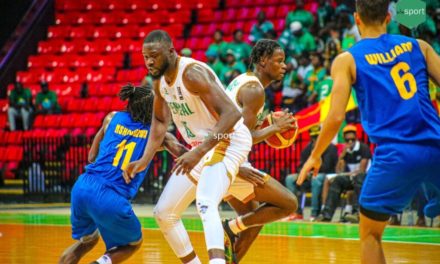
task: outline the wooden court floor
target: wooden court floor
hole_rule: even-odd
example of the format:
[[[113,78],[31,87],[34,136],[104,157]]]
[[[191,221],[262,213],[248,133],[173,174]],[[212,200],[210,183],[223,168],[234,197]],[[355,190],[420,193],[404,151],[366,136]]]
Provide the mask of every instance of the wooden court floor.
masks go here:
[[[241,263],[245,264],[266,263],[359,263],[359,241],[351,238],[352,232],[343,225],[329,225],[322,228],[316,229],[314,225],[292,226],[282,223],[282,227],[287,228],[281,232],[286,234],[281,236],[279,231],[272,232],[267,228],[257,240],[246,257]],[[33,220],[27,220],[22,223],[8,223],[9,221],[2,221],[0,216],[0,263],[9,263],[14,264],[31,263],[36,264],[57,263],[57,259],[65,248],[74,242],[70,237],[70,226],[65,224],[65,220],[58,220],[55,225],[48,221],[41,221],[38,217]],[[385,247],[388,263],[440,263],[440,243],[401,242],[386,242]],[[179,263],[158,229],[143,229],[144,242],[142,248],[130,259],[125,263]],[[193,231],[189,233],[193,244],[203,263],[207,263],[207,259],[203,234],[199,231]],[[405,236],[418,236],[420,240],[432,241],[436,242],[440,237],[440,230],[435,229],[431,231],[424,229],[423,233],[411,232],[399,235],[401,240],[405,240]],[[102,241],[79,263],[89,263],[99,257],[104,251],[104,245]],[[336,238],[331,235],[326,237],[326,232],[336,231],[342,238]],[[291,236],[290,228],[293,233],[303,229],[304,234],[299,236]],[[143,219],[142,226],[149,226],[151,219]],[[199,230],[199,225],[188,228],[194,230]],[[394,233],[388,235],[392,241]],[[324,234],[318,236],[316,232]]]

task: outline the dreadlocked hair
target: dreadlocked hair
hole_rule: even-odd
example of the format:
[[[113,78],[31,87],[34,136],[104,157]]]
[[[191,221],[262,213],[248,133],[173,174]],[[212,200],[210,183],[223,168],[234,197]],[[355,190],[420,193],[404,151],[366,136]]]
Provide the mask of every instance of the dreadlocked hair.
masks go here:
[[[138,122],[145,124],[150,124],[152,116],[154,94],[150,85],[142,86],[135,86],[131,84],[127,84],[120,89],[119,96],[122,101],[129,100],[126,109],[130,114],[133,119]]]
[[[258,64],[261,60],[263,58],[272,56],[275,50],[277,49],[281,49],[281,48],[280,44],[276,41],[268,39],[262,39],[257,42],[253,48],[250,56],[250,60],[248,70],[252,70],[254,64]]]

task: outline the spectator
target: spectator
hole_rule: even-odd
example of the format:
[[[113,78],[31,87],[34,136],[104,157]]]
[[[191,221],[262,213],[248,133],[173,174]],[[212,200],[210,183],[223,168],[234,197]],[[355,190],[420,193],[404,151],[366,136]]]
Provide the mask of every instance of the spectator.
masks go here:
[[[219,60],[217,52],[213,49],[208,49],[205,54],[207,61],[208,66],[210,66],[212,70],[213,69],[217,76],[220,76],[221,72],[222,73],[224,66],[224,65],[220,59]]]
[[[306,77],[307,72],[312,71],[313,71],[313,66],[310,61],[310,57],[308,52],[304,52],[300,55],[299,60],[299,64],[297,72],[298,72],[298,77],[299,77],[301,81]]]
[[[192,50],[188,48],[183,48],[181,51],[181,56],[183,57],[187,57],[191,58],[192,54]]]
[[[266,16],[264,11],[260,11],[257,16],[257,23],[256,23],[252,26],[251,31],[249,36],[249,40],[254,44],[255,43],[259,40],[263,38],[267,38],[267,35],[269,32],[274,30],[274,26],[273,23],[268,20],[266,20]]]
[[[223,40],[223,32],[220,30],[216,30],[214,34],[214,42],[209,45],[208,50],[210,50],[215,51],[220,59],[223,54],[227,49],[227,47],[228,43]]]
[[[49,91],[48,83],[44,81],[43,80],[40,84],[41,88],[41,92],[38,93],[36,97],[36,107],[37,113],[46,114],[53,114],[60,113],[61,111],[60,107],[57,101],[57,96],[55,92],[50,90]]]
[[[232,76],[234,76],[234,71],[236,71],[241,74],[242,73],[246,72],[246,67],[241,61],[237,60],[236,59],[234,51],[230,49],[229,48],[226,52],[226,66],[225,64],[220,75],[220,79],[225,86],[230,82]]]
[[[85,80],[81,85],[80,92],[80,98],[84,99],[89,97],[89,91],[88,84]]]
[[[297,197],[301,197],[304,192],[311,187],[312,195],[312,207],[310,220],[314,221],[317,216],[319,215],[321,206],[321,196],[323,183],[327,173],[334,173],[338,159],[336,146],[331,143],[322,156],[322,165],[317,177],[311,177],[303,185],[299,187],[295,184],[299,174],[288,175],[285,180],[286,187],[294,193]],[[300,171],[302,167],[310,155],[320,132],[320,126],[314,126],[309,131],[311,142],[302,150],[300,158],[300,165],[297,171]],[[302,213],[303,203],[294,215],[290,216],[290,220],[303,219]]]
[[[24,130],[30,130],[30,124],[32,109],[32,95],[30,89],[23,87],[22,83],[16,81],[14,88],[11,92],[9,96],[8,118],[11,132],[17,130],[16,123],[16,117],[21,117],[23,125]]]
[[[307,87],[308,99],[309,104],[313,104],[315,102],[317,94],[314,91],[315,87],[319,82],[323,80],[326,75],[326,70],[323,66],[323,61],[322,57],[320,53],[312,53],[310,57],[311,62],[313,67],[313,70],[307,72],[305,77],[304,79],[304,83]]]
[[[331,19],[333,15],[334,11],[333,7],[331,6],[327,0],[320,0],[318,1],[318,5],[317,14],[318,24],[320,28],[324,28],[327,23],[330,22]]]
[[[233,41],[229,43],[228,42],[227,48],[228,50],[232,50],[237,61],[245,61],[250,57],[251,51],[252,49],[250,45],[243,41],[243,31],[240,29],[238,29],[234,31],[233,36]]]
[[[334,23],[333,23],[328,26],[329,30],[329,34],[330,36],[327,41],[325,45],[324,52],[324,67],[330,69],[331,64],[333,60],[338,54],[342,52],[340,38],[340,34],[338,29]]]
[[[319,102],[323,100],[327,97],[328,97],[332,89],[333,83],[333,81],[328,73],[328,71],[326,71],[326,74],[324,78],[319,82],[317,84],[313,92],[313,96],[315,97],[317,102]]]
[[[291,23],[289,28],[284,31],[279,39],[280,44],[282,45],[288,55],[298,55],[305,51],[316,51],[316,46],[315,39],[308,31],[304,30],[300,22],[295,21]]]
[[[276,33],[275,29],[271,29],[273,30],[269,30],[265,35],[265,38],[273,40],[276,40],[277,38],[277,31]]]
[[[306,91],[298,74],[297,67],[295,67],[293,62],[286,63],[286,72],[285,76],[283,80],[283,88],[282,92],[283,100],[283,108],[288,108],[290,112],[295,113],[302,109],[305,105],[303,98],[306,92]]]
[[[336,168],[336,173],[335,177],[327,178],[330,186],[327,198],[321,214],[318,219],[319,221],[330,222],[339,203],[340,196],[344,191],[353,190],[356,197],[359,197],[361,187],[365,177],[371,157],[371,153],[369,147],[365,144],[358,141],[356,137],[357,129],[354,125],[347,125],[343,130],[343,134],[345,142],[344,150],[340,154]],[[350,215],[352,219],[353,206],[349,203],[344,209],[344,216]]]
[[[280,111],[281,109],[280,110],[282,103],[282,93],[283,85],[282,81],[277,81],[270,83],[270,84],[265,90],[266,98],[265,103],[265,107],[271,111]]]
[[[357,27],[354,22],[353,20],[354,20],[352,16],[348,14],[345,14],[341,16],[340,20],[341,28],[343,28],[342,45],[342,50],[347,50],[351,47],[357,42],[361,40],[361,37]]]
[[[308,11],[307,12],[304,8],[304,3],[302,0],[298,0],[296,6],[295,10],[288,13],[286,19],[286,27],[290,25],[291,25],[292,22],[296,21],[302,24],[303,27],[308,28],[313,25],[314,21],[314,17],[313,14]]]

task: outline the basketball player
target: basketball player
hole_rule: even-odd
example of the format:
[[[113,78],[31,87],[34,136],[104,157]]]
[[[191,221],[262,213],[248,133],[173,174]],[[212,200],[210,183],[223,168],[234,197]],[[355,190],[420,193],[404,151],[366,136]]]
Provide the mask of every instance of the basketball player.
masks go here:
[[[240,197],[240,191],[229,187],[234,181],[240,165],[245,161],[252,146],[252,137],[248,128],[244,125],[240,113],[226,94],[217,76],[206,64],[192,59],[178,56],[167,33],[161,30],[156,30],[149,33],[145,39],[142,52],[149,72],[154,79],[154,90],[156,95],[154,101],[154,113],[152,121],[150,139],[141,159],[128,165],[123,175],[126,181],[136,180],[136,173],[146,168],[163,139],[171,117],[182,136],[192,149],[178,158],[169,180],[154,210],[157,222],[170,246],[183,263],[201,263],[195,254],[186,231],[180,218],[181,214],[195,198],[198,212],[202,220],[210,264],[225,263],[224,250],[223,230],[218,208],[220,201],[229,194]]]
[[[240,216],[223,224],[229,240],[227,250],[236,253],[236,260],[233,255],[231,263],[240,261],[246,253],[250,246],[257,236],[263,225],[283,218],[294,212],[297,208],[297,199],[293,194],[276,180],[265,173],[252,168],[249,162],[245,162],[240,169],[239,177],[234,184],[240,184],[243,192],[252,202],[233,198],[228,201]],[[295,128],[292,124],[294,120],[290,113],[278,118],[273,116],[274,124],[263,129],[258,129],[265,117],[263,113],[265,98],[265,89],[271,82],[283,80],[285,70],[285,54],[278,42],[267,39],[262,39],[256,43],[251,52],[250,64],[255,67],[253,72],[244,73],[233,80],[226,89],[228,95],[237,107],[241,110],[244,120],[244,124],[250,129],[253,139],[253,143],[256,144],[275,134]],[[255,174],[264,175],[265,182],[261,183],[253,179],[258,179]],[[260,207],[256,201],[263,203]]]
[[[135,195],[144,178],[147,166],[130,184],[126,184],[121,177],[121,170],[127,165],[130,160],[140,158],[148,140],[152,111],[153,93],[150,87],[136,87],[129,85],[122,88],[119,95],[122,100],[128,100],[127,112],[113,112],[107,115],[103,122],[102,126],[95,136],[89,154],[89,160],[90,164],[86,166],[86,172],[79,177],[72,190],[71,199],[71,211],[72,237],[78,241],[65,250],[59,261],[60,264],[71,263],[78,263],[81,258],[96,245],[101,234],[106,246],[106,253],[93,263],[119,263],[127,259],[140,247],[142,240],[141,226],[131,207],[130,201]],[[171,134],[167,134],[164,144],[175,155],[181,155],[180,150],[181,146]]]
[[[351,86],[355,88],[362,119],[362,124],[371,141],[377,144],[372,165],[367,175],[362,188],[359,202],[361,207],[360,225],[361,263],[386,263],[381,243],[381,238],[389,216],[401,213],[424,180],[440,189],[440,121],[429,98],[428,89],[429,77],[440,85],[440,59],[431,46],[423,41],[397,35],[386,34],[386,27],[391,18],[388,12],[389,0],[357,0],[355,18],[363,39],[346,52],[336,58],[332,66],[332,77],[334,81],[332,101],[328,116],[323,125],[322,132],[312,153],[302,170],[297,182],[301,184],[306,178],[309,171],[313,170],[313,175],[317,174],[321,163],[319,158],[336,134],[341,123],[345,117],[345,108],[349,99]]]

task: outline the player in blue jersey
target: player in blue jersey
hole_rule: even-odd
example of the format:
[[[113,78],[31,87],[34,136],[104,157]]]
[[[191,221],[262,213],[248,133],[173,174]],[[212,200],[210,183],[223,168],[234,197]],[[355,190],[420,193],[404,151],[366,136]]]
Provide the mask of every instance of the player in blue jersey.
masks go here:
[[[429,98],[428,89],[428,77],[440,85],[440,59],[431,46],[425,42],[402,36],[386,34],[386,27],[391,18],[388,12],[389,0],[357,0],[355,18],[363,39],[346,52],[336,58],[332,66],[332,77],[334,81],[332,101],[328,116],[323,125],[323,129],[315,147],[300,174],[297,184],[301,184],[312,169],[315,176],[318,172],[321,162],[319,158],[336,134],[345,117],[345,109],[353,86],[355,90],[361,114],[362,124],[371,141],[377,144],[373,161],[362,188],[359,202],[361,207],[360,227],[361,255],[361,263],[386,263],[381,243],[382,235],[390,215],[401,213],[422,183],[429,182],[440,188],[440,121]]]
[[[150,87],[135,87],[130,84],[122,88],[119,95],[122,101],[128,100],[127,110],[123,112],[113,112],[107,115],[103,122],[102,126],[94,138],[88,157],[90,164],[86,166],[86,172],[79,177],[72,190],[71,199],[71,211],[72,237],[78,241],[66,249],[58,263],[78,263],[81,258],[97,244],[100,233],[106,245],[106,253],[94,263],[119,263],[127,259],[140,247],[142,240],[141,225],[131,207],[130,200],[136,195],[138,188],[143,181],[148,167],[139,173],[137,177],[127,184],[122,176],[122,171],[130,161],[139,159],[143,154],[149,135],[152,112],[153,92]],[[180,155],[178,141],[171,134],[167,133],[163,144],[173,155]]]

